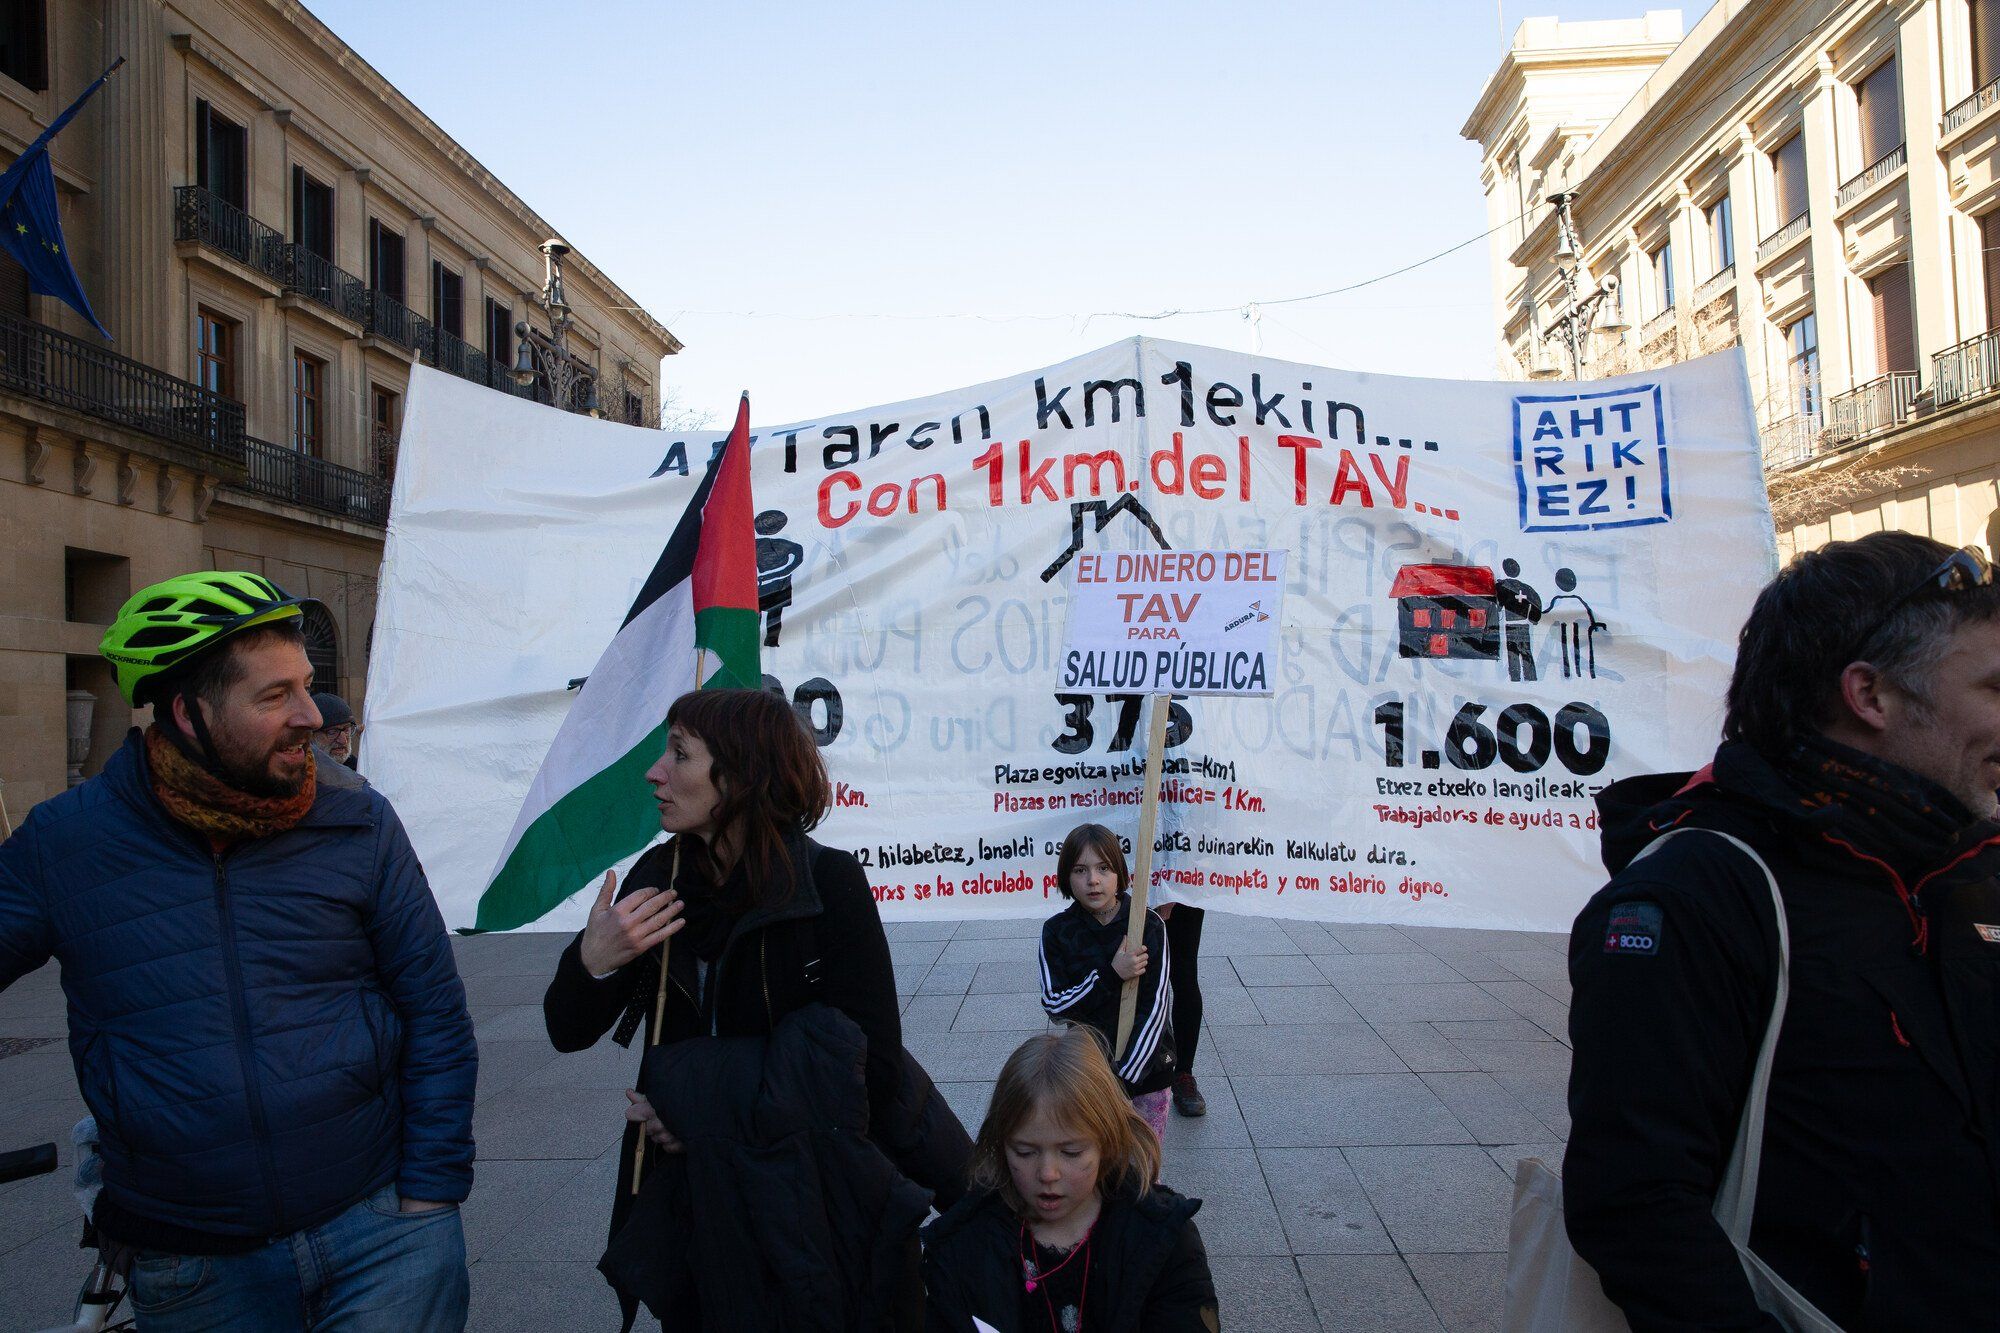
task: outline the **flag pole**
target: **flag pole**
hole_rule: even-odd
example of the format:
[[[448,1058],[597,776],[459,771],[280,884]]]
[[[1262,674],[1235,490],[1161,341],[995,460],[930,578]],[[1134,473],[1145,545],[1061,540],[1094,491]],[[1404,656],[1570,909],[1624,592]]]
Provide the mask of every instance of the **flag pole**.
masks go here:
[[[648,1050],[659,1047],[663,1023],[671,940],[669,936],[660,945],[660,965],[651,1024],[647,1040]],[[643,1124],[639,1133],[634,1156],[630,1194],[637,1195],[641,1185],[648,1141]],[[680,847],[678,835],[674,842],[667,887],[672,888],[677,884]]]
[[[1166,695],[1153,695],[1149,729],[1136,866],[1130,888],[1131,903],[1126,934],[1126,946],[1133,954],[1144,945],[1162,764],[1170,706]],[[1139,976],[1124,981],[1121,991],[1115,1051],[1122,1062],[1135,1024]],[[1159,960],[1149,960],[1148,967],[1157,966]]]

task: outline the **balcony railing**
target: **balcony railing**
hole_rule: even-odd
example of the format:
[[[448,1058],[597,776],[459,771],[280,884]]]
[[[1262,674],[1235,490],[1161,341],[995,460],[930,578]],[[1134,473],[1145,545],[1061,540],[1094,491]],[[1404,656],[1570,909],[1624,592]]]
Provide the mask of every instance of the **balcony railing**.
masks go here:
[[[1995,79],[1949,109],[1941,119],[1939,132],[1941,136],[1949,134],[2000,100],[2000,79]]]
[[[379,478],[252,437],[245,440],[248,475],[243,487],[257,494],[356,521],[381,526],[387,524],[389,483]]]
[[[1914,372],[1892,372],[1828,400],[1826,404],[1826,433],[1830,442],[1838,444],[1854,443],[1902,423],[1917,393],[1918,375]]]
[[[1759,243],[1757,254],[1759,264],[1764,263],[1805,234],[1810,228],[1810,210],[1801,212]]]
[[[1642,348],[1654,341],[1662,335],[1675,329],[1677,325],[1677,313],[1674,307],[1670,306],[1642,323],[1639,339]]]
[[[1907,164],[1906,144],[1899,144],[1841,186],[1837,194],[1836,208],[1844,208],[1874,186],[1902,172]]]
[[[1702,282],[1696,289],[1693,305],[1697,310],[1705,307],[1718,296],[1733,288],[1735,281],[1735,268],[1733,263],[1726,266]]]
[[[526,387],[514,384],[511,368],[408,308],[401,300],[372,288],[330,261],[283,236],[204,188],[186,185],[175,189],[176,240],[194,242],[229,257],[278,283],[286,292],[304,296],[362,327],[366,334],[380,337],[416,354],[419,359],[446,372],[501,391],[551,404],[553,395],[541,380]],[[572,411],[585,411],[582,401],[561,405]],[[594,378],[596,370],[579,362],[578,370]]]
[[[245,456],[244,409],[240,403],[43,325],[0,314],[0,387],[191,448],[240,466]]]
[[[1780,471],[1808,462],[1817,454],[1824,424],[1817,411],[1798,413],[1764,427],[1760,432],[1766,471]]]
[[[1934,358],[1933,394],[1935,406],[1941,409],[2000,390],[2000,331],[1989,331],[1936,354]]]

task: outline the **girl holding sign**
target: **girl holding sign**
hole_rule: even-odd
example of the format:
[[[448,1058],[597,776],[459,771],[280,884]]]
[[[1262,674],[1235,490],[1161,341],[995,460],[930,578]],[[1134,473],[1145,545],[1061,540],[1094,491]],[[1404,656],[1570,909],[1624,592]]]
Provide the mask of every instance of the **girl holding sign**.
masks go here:
[[[1043,1006],[1050,1017],[1093,1029],[1111,1054],[1114,1071],[1146,1123],[1163,1140],[1170,1088],[1177,1072],[1172,1015],[1174,998],[1165,925],[1156,913],[1148,911],[1143,945],[1135,954],[1126,943],[1131,873],[1117,835],[1100,824],[1083,824],[1069,832],[1059,853],[1057,882],[1071,906],[1046,921],[1041,934],[1040,967]],[[1139,993],[1132,1038],[1127,1051],[1115,1051],[1121,987],[1137,977]]]
[[[1126,1100],[1094,1035],[1074,1028],[1032,1036],[1003,1066],[974,1149],[972,1171],[975,1190],[924,1230],[927,1298],[927,1328],[933,1333],[971,1333],[982,1326],[1030,1333],[1133,1329],[1154,1333],[1212,1333],[1218,1326],[1217,1301],[1203,1241],[1192,1219],[1201,1204],[1153,1183],[1160,1165],[1159,1143]]]

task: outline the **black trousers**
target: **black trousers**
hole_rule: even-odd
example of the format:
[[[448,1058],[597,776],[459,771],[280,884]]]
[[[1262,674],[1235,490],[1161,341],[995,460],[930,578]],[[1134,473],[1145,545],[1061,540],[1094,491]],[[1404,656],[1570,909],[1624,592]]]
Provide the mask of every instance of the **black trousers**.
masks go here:
[[[1198,957],[1205,911],[1185,904],[1176,904],[1165,923],[1170,959],[1169,980],[1175,994],[1171,1013],[1177,1061],[1181,1075],[1192,1074],[1203,1015],[1203,1002],[1199,984]]]

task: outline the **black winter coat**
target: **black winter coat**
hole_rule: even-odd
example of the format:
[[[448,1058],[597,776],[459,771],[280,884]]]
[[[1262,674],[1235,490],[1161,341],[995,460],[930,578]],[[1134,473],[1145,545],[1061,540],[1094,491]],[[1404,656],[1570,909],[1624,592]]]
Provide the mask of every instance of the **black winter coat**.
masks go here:
[[[958,1196],[971,1146],[965,1130],[923,1071],[903,1050],[892,959],[866,873],[849,853],[795,838],[795,873],[788,889],[737,922],[714,968],[713,1034],[725,1037],[767,1036],[786,1015],[817,999],[847,1015],[866,1038],[866,1078],[870,1133],[910,1176],[948,1202]],[[645,971],[636,961],[599,982],[580,963],[581,932],[565,947],[543,1001],[550,1041],[561,1051],[586,1050],[617,1024]],[[688,947],[670,947],[662,1045],[710,1034],[701,1017],[696,959]],[[673,861],[671,841],[652,848],[637,861],[617,896],[621,897],[645,887],[663,887]],[[628,1125],[622,1149],[620,1181],[629,1183],[639,1130]],[[678,887],[684,897],[702,890],[692,857],[683,857]],[[612,1232],[621,1225],[632,1196],[622,1187],[613,1200]],[[649,1038],[653,1022],[652,996],[645,996],[644,1032]]]
[[[1757,1310],[1733,1248],[1711,1214],[1773,1001],[1778,951],[1768,887],[1751,860],[1719,838],[1685,834],[1633,865],[1630,858],[1673,825],[1726,830],[1758,849],[1779,881],[1791,939],[1790,995],[1772,1076],[1751,1248],[1823,1312],[1850,1331],[1972,1329],[2000,1325],[2000,890],[2000,827],[1975,822],[1953,838],[1896,845],[1881,820],[1863,820],[1842,803],[1808,810],[1789,781],[1748,746],[1730,744],[1695,784],[1681,774],[1615,783],[1600,799],[1609,882],[1578,916],[1570,944],[1573,1127],[1563,1170],[1569,1236],[1637,1332],[1778,1328]]]
[[[1119,909],[1111,923],[1102,924],[1079,902],[1045,921],[1041,934],[1039,965],[1042,1004],[1050,1019],[1088,1026],[1099,1033],[1114,1062],[1114,1070],[1128,1095],[1143,1095],[1170,1087],[1178,1072],[1172,1016],[1174,1005],[1170,953],[1164,921],[1149,908],[1142,942],[1149,954],[1147,971],[1138,979],[1133,1035],[1123,1052],[1113,1051],[1124,984],[1111,963],[1127,932],[1131,905],[1130,895],[1121,895]]]
[[[647,1053],[639,1087],[686,1150],[656,1158],[629,1219],[599,1265],[620,1291],[640,1298],[667,1329],[734,1333],[745,1329],[858,1333],[915,1323],[910,1281],[916,1229],[929,1210],[929,1193],[904,1177],[868,1137],[868,1105],[862,1072],[867,1043],[856,1025],[837,1010],[815,1003],[783,1017],[770,1037],[678,1042]]]
[[[1213,1333],[1219,1328],[1216,1295],[1204,1245],[1193,1219],[1202,1202],[1159,1185],[1140,1199],[1114,1197],[1105,1200],[1092,1241],[1091,1268],[1084,1306],[1085,1327],[1093,1333]],[[972,1333],[975,1315],[1001,1333],[1041,1333],[1037,1327],[1022,1322],[1021,1221],[994,1191],[972,1192],[923,1230],[928,1333]]]

